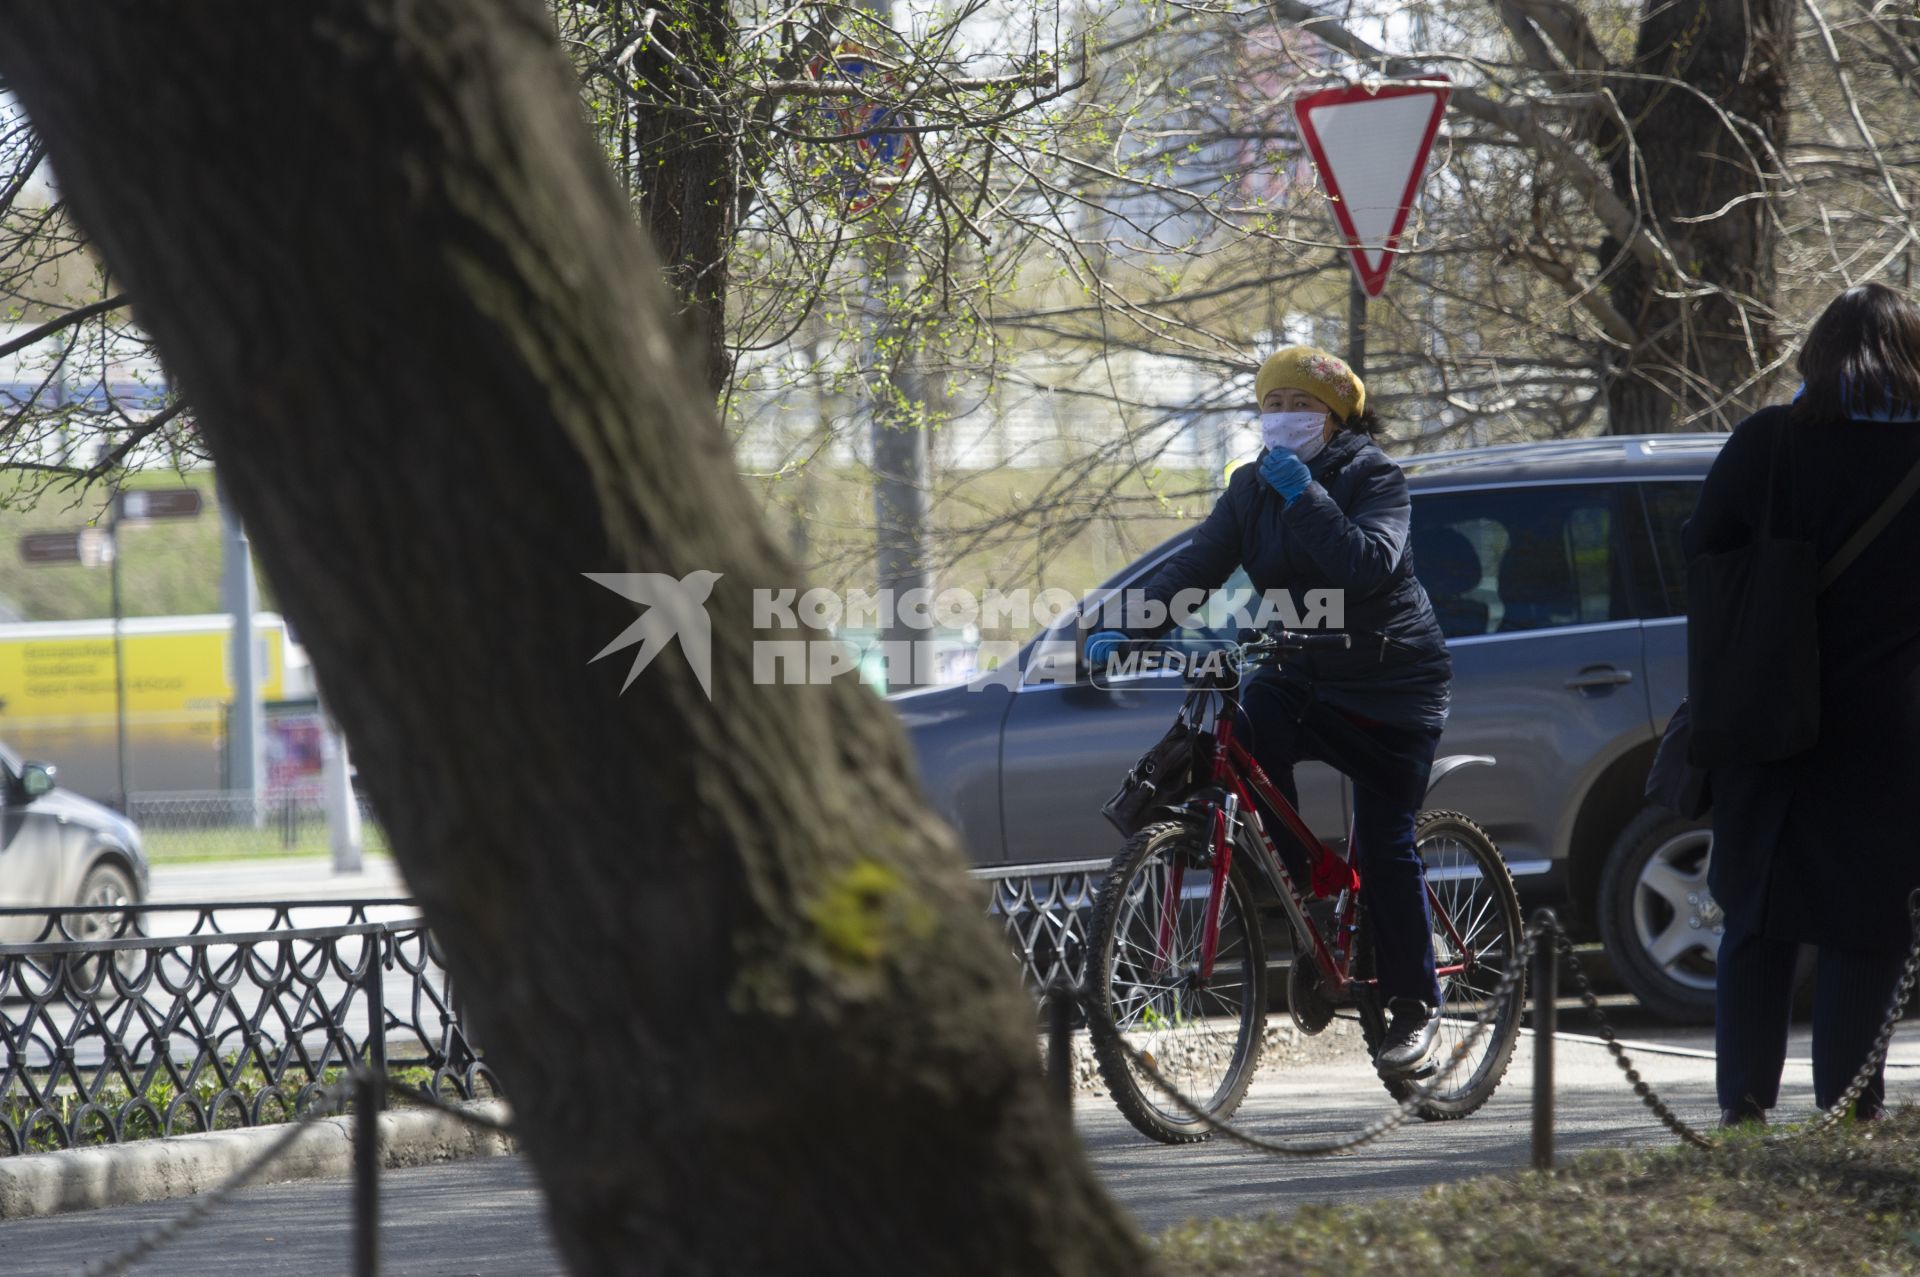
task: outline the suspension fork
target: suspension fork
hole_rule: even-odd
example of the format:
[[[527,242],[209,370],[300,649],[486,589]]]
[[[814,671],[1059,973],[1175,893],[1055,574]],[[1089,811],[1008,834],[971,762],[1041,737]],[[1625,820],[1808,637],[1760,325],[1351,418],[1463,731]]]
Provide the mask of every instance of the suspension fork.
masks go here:
[[[1222,805],[1212,809],[1209,827],[1211,862],[1209,894],[1198,961],[1198,974],[1203,981],[1210,978],[1218,945],[1219,929],[1232,853],[1231,833],[1238,805],[1237,797],[1229,794]],[[1169,877],[1169,888],[1163,903],[1156,942],[1154,975],[1164,974],[1172,963],[1178,912],[1183,898],[1184,863],[1176,856]]]
[[[1220,924],[1232,859],[1232,836],[1238,822],[1239,796],[1229,788],[1222,804],[1212,810],[1209,824],[1210,862],[1210,882],[1197,971],[1201,981],[1210,980],[1217,952]],[[1156,938],[1154,975],[1164,974],[1174,960],[1173,946],[1184,883],[1185,865],[1177,856],[1171,868],[1167,895],[1164,900]],[[1216,783],[1231,779],[1230,750],[1231,722],[1224,718],[1215,724],[1214,777]]]
[[[1237,794],[1229,792],[1213,814],[1211,881],[1200,954],[1199,975],[1203,982],[1211,978],[1218,945],[1219,933],[1232,858],[1233,832],[1237,824],[1239,800]]]
[[[1239,825],[1241,800],[1231,760],[1233,749],[1233,720],[1230,712],[1216,718],[1215,728],[1213,780],[1225,791],[1222,802],[1214,809],[1211,824],[1211,878],[1200,952],[1198,974],[1203,983],[1211,978],[1217,953],[1220,927],[1232,864],[1234,838]]]
[[[1155,959],[1152,973],[1156,976],[1164,974],[1172,963],[1175,930],[1182,892],[1185,865],[1181,857],[1176,853],[1170,870],[1168,890],[1164,898],[1155,946]]]

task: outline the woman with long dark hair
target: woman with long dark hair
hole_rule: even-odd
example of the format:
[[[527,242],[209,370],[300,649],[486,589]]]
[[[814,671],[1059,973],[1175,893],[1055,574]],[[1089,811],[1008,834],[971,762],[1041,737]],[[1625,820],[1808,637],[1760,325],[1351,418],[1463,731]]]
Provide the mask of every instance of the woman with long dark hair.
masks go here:
[[[1824,1109],[1836,1104],[1869,1052],[1911,941],[1905,900],[1920,883],[1920,833],[1913,796],[1920,773],[1920,599],[1912,569],[1920,557],[1920,502],[1909,502],[1815,600],[1820,645],[1817,670],[1780,669],[1780,680],[1819,678],[1819,737],[1812,749],[1781,761],[1712,768],[1714,838],[1708,885],[1724,915],[1717,988],[1717,1086],[1723,1124],[1759,1120],[1776,1104],[1786,1047],[1798,945],[1818,945],[1813,1027],[1815,1101]],[[1803,383],[1792,404],[1763,409],[1737,426],[1709,474],[1682,542],[1689,562],[1751,543],[1763,511],[1773,510],[1774,533],[1809,539],[1821,564],[1828,562],[1885,502],[1920,459],[1920,308],[1888,287],[1869,283],[1843,292],[1812,325],[1797,360]],[[1856,1105],[1857,1116],[1876,1117],[1884,1105],[1884,1079],[1876,1076]]]

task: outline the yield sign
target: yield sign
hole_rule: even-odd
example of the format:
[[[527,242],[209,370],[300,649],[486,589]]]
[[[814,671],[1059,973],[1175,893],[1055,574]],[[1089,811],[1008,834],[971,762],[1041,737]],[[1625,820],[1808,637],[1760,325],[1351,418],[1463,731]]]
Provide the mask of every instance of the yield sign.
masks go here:
[[[1293,105],[1298,129],[1322,178],[1362,287],[1369,297],[1378,297],[1383,290],[1450,93],[1450,85],[1436,76],[1433,82],[1370,89],[1360,86],[1327,89],[1296,100]]]

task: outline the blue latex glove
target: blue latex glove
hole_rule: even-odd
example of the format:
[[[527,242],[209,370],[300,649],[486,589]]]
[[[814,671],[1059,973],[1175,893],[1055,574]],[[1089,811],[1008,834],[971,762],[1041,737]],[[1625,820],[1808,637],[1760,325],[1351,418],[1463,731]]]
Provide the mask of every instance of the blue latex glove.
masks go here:
[[[1269,449],[1261,461],[1259,471],[1261,478],[1277,492],[1289,501],[1299,496],[1312,481],[1307,465],[1292,450],[1276,447]]]
[[[1110,656],[1121,643],[1128,641],[1129,636],[1123,632],[1115,630],[1104,630],[1096,632],[1089,636],[1085,648],[1086,660],[1089,667],[1097,667],[1104,666]]]

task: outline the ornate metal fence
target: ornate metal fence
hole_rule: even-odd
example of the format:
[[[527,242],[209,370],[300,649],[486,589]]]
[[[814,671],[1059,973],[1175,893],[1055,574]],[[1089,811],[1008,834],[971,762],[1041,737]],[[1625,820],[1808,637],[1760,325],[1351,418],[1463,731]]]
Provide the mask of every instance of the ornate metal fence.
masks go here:
[[[495,1080],[468,1036],[431,934],[409,899],[357,900],[0,909],[0,925],[33,940],[0,945],[0,1155],[280,1122],[304,1112],[326,1084],[361,1062],[444,1099],[475,1099],[499,1093]],[[989,913],[999,919],[1031,989],[1081,977],[1094,893],[1108,861],[1083,861],[973,871],[991,886]]]
[[[1000,920],[1030,988],[1037,994],[1061,979],[1077,984],[1084,975],[1086,942],[1096,890],[1111,863],[1110,859],[974,869],[973,875],[992,884],[989,914]]]
[[[0,1155],[284,1121],[304,1111],[325,1084],[360,1062],[444,1098],[473,1099],[497,1093],[494,1080],[466,1034],[434,941],[409,900],[132,906],[108,911],[80,907],[0,911],[0,918],[41,918],[36,940],[0,947]]]

